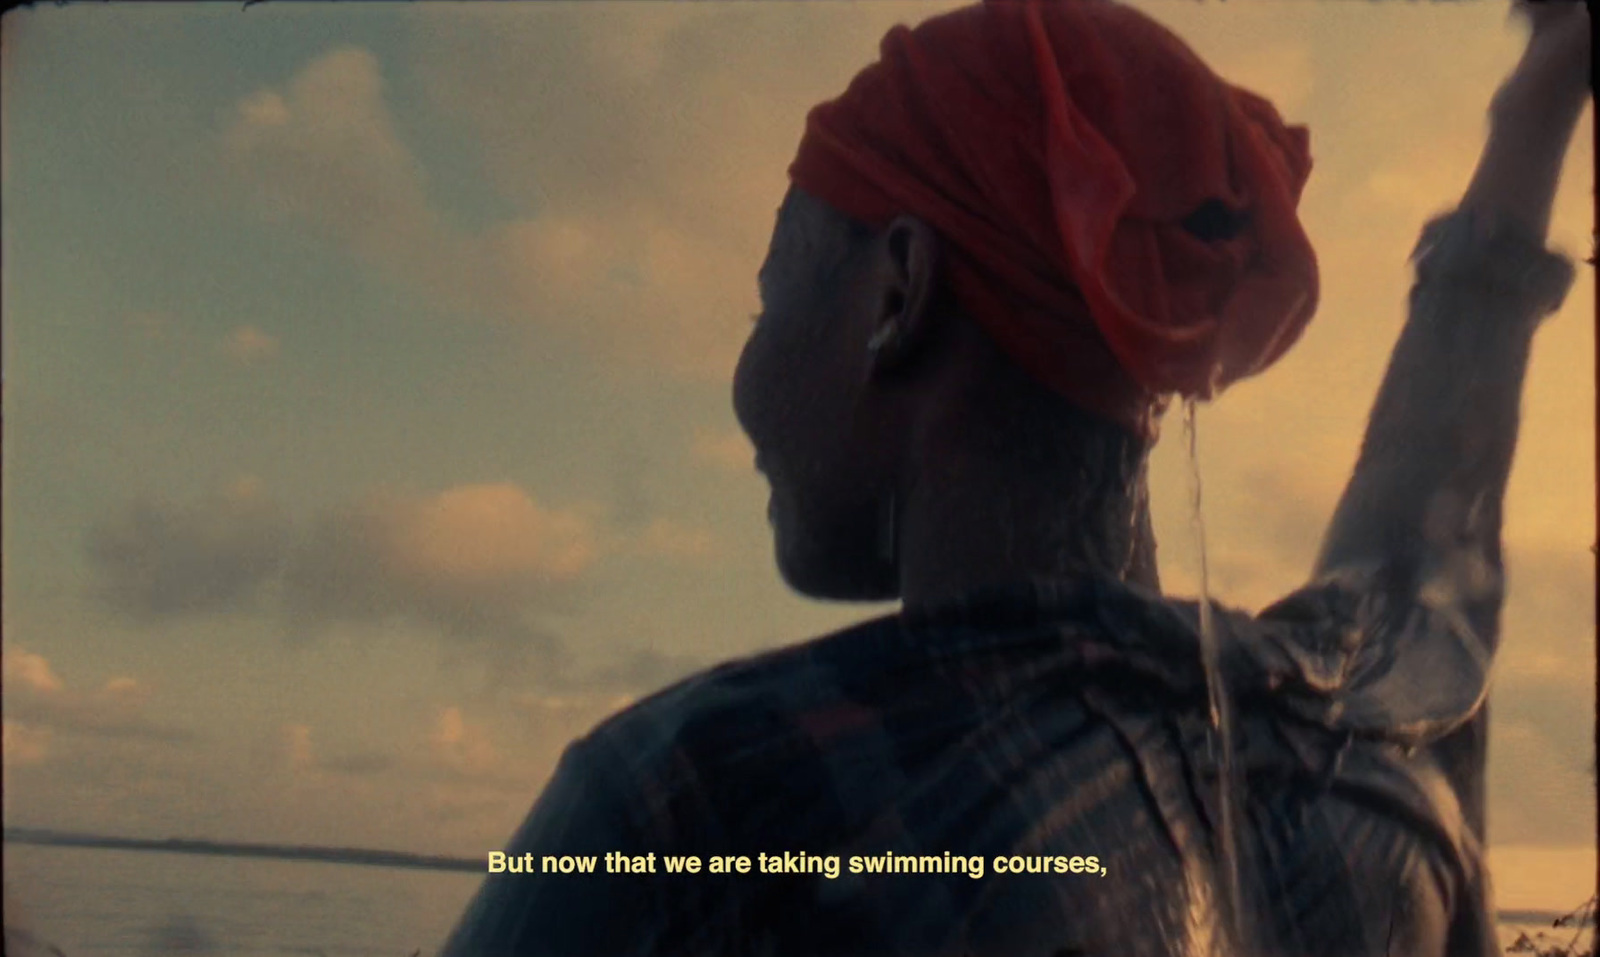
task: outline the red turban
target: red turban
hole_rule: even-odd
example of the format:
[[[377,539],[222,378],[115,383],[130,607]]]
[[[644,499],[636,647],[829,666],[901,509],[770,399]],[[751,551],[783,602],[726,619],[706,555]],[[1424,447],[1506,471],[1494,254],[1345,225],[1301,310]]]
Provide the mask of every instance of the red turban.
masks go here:
[[[949,283],[958,300],[1024,371],[1076,403],[1150,438],[1169,394],[1203,398],[1272,364],[1297,338],[1315,310],[1319,286],[1315,255],[1297,219],[1296,206],[1311,166],[1305,127],[1286,127],[1270,102],[1221,80],[1179,39],[1147,16],[1107,0],[992,0],[887,33],[879,61],[860,73],[841,97],[813,108],[790,175],[795,185],[860,222],[882,229],[899,213],[913,214],[934,226],[946,243]]]

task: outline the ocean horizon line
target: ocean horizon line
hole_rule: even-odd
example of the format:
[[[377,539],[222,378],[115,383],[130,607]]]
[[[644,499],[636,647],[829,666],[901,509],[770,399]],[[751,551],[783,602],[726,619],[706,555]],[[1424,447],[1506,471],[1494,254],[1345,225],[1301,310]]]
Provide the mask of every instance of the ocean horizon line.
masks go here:
[[[160,838],[137,838],[50,829],[4,827],[0,835],[5,843],[112,850],[151,851],[197,855],[229,856],[401,868],[485,873],[488,855],[478,858],[352,847],[283,843],[231,841],[176,837]]]

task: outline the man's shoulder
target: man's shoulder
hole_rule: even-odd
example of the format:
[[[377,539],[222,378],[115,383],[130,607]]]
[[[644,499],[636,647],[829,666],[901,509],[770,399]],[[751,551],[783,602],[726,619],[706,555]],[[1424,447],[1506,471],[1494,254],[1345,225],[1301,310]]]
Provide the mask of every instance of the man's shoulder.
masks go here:
[[[723,662],[656,691],[599,723],[582,741],[584,748],[603,751],[631,775],[667,777],[685,773],[704,773],[708,766],[753,762],[776,754],[818,714],[836,708],[849,697],[845,685],[871,682],[873,670],[884,666],[898,628],[892,617],[879,617],[817,638]]]

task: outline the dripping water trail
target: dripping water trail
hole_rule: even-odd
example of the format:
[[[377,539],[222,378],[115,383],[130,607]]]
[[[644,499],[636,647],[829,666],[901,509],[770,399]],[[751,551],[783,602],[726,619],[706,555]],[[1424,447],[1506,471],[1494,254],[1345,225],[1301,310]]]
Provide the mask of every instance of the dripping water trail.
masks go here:
[[[1196,402],[1187,398],[1184,402],[1183,429],[1186,446],[1192,527],[1195,535],[1199,567],[1199,622],[1201,654],[1208,692],[1210,716],[1219,772],[1217,816],[1217,845],[1220,861],[1222,886],[1218,889],[1229,938],[1239,946],[1245,946],[1245,927],[1242,913],[1235,825],[1235,787],[1232,728],[1232,706],[1221,667],[1221,652],[1211,600],[1197,446]]]

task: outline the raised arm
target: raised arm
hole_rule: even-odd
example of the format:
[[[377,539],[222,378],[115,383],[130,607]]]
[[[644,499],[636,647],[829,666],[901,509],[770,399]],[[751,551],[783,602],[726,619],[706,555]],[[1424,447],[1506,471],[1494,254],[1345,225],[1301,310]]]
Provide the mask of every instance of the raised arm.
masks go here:
[[[1532,331],[1549,308],[1558,279],[1526,274],[1538,270],[1561,164],[1587,97],[1588,27],[1583,3],[1556,1],[1528,7],[1535,29],[1522,59],[1492,102],[1489,140],[1457,213],[1470,221],[1441,263],[1432,244],[1443,230],[1430,229],[1417,251],[1419,280],[1413,291],[1409,321],[1396,348],[1370,420],[1361,458],[1326,536],[1316,570],[1321,574],[1350,566],[1450,564],[1469,546],[1480,562],[1495,563],[1498,557],[1499,504],[1515,445],[1520,392]],[[1474,255],[1520,257],[1492,275],[1476,276],[1464,267]]]
[[[1588,98],[1588,22],[1582,2],[1549,0],[1524,10],[1534,29],[1523,58],[1492,101],[1488,143],[1458,210],[1428,225],[1415,254],[1417,277],[1410,298],[1410,313],[1376,400],[1357,467],[1326,535],[1317,565],[1317,578],[1362,580],[1376,597],[1366,625],[1388,631],[1358,668],[1381,674],[1375,708],[1424,700],[1482,687],[1495,648],[1503,590],[1500,541],[1503,496],[1516,444],[1521,391],[1535,327],[1559,304],[1571,282],[1571,264],[1543,250],[1561,163]],[[1482,833],[1483,715],[1436,750],[1477,832]]]
[[[1461,206],[1500,216],[1541,242],[1546,234],[1561,166],[1579,118],[1589,97],[1590,34],[1586,4],[1575,0],[1547,0],[1517,7],[1531,24],[1533,32],[1520,63],[1495,96],[1490,108],[1491,136]]]

